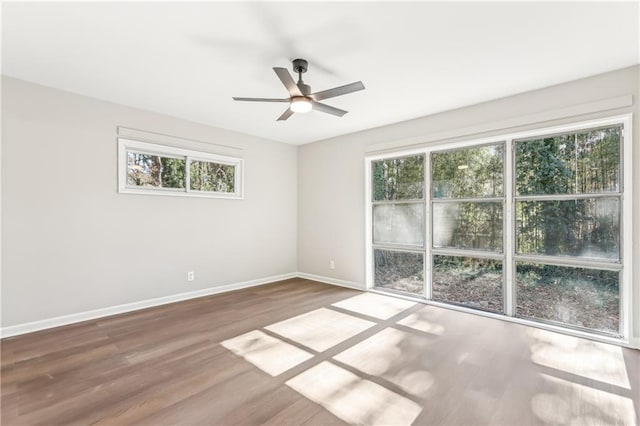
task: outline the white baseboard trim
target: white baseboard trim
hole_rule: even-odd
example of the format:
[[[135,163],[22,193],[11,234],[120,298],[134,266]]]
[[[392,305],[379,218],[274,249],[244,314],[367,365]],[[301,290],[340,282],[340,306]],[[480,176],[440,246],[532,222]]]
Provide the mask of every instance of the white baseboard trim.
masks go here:
[[[5,327],[0,328],[0,338],[10,337],[42,330],[124,313],[161,305],[202,297],[275,282],[298,277],[297,273],[293,272],[291,273],[267,277],[203,289],[135,302],[77,313]]]
[[[267,277],[172,295],[88,311],[72,314],[0,328],[0,338],[5,338],[96,319],[182,301],[271,283],[294,278],[300,278],[363,291],[367,291],[364,284],[301,272],[294,272],[285,274]],[[566,334],[577,335],[565,329],[556,330],[556,327],[551,327],[544,324],[508,317],[501,316],[496,318],[502,320],[519,323],[539,328],[548,329]],[[631,338],[628,342],[622,343],[618,340],[612,341],[606,340],[606,342],[633,348],[640,349],[640,338]],[[440,306],[447,309],[462,310],[472,314],[488,316],[476,311],[451,305]],[[588,336],[577,336],[595,340],[603,340],[590,335]],[[436,303],[421,301],[427,304],[442,305]],[[404,297],[393,294],[384,294],[390,296]]]
[[[320,282],[359,290],[366,291],[364,284],[350,281],[343,280],[322,276],[307,273],[297,272],[297,277],[301,278]]]

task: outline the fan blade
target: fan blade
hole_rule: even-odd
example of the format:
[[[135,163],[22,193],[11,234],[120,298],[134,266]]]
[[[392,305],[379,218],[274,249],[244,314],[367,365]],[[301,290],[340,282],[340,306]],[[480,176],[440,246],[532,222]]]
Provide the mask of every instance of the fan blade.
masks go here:
[[[291,96],[303,96],[303,95],[299,88],[286,68],[273,67],[273,69],[281,81],[287,89]]]
[[[233,97],[233,100],[238,101],[243,101],[264,102],[288,102],[291,100],[289,99],[283,99],[263,98],[251,98],[237,97]]]
[[[324,104],[317,102],[314,101],[313,103],[312,101],[313,109],[323,112],[341,117],[347,113],[348,111],[343,110]]]
[[[364,84],[360,81],[338,87],[314,93],[310,95],[314,100],[318,101],[330,98],[347,94],[365,89]]]
[[[276,120],[278,121],[282,121],[287,120],[290,116],[294,114],[294,111],[289,108]]]

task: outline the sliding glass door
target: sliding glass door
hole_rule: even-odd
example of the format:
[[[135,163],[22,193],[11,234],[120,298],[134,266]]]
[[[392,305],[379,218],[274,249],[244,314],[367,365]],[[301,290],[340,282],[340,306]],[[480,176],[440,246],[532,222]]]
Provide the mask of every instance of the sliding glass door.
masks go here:
[[[385,155],[368,160],[370,183],[368,220],[371,225],[368,261],[370,285],[380,290],[398,292],[435,302],[513,317],[615,336],[621,335],[624,266],[622,237],[624,190],[623,150],[624,120],[611,119],[611,124],[592,126],[587,123],[553,133],[549,131],[531,132],[526,137],[506,136],[490,141],[457,143],[449,146],[424,148],[401,156]]]

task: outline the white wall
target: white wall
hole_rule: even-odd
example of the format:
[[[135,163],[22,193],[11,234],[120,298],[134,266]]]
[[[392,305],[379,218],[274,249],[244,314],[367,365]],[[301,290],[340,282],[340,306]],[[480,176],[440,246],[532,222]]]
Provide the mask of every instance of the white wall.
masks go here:
[[[634,163],[633,178],[634,184],[634,251],[636,261],[640,256],[640,126],[638,100],[640,93],[639,77],[640,67],[636,66],[589,78],[396,124],[300,146],[298,156],[298,271],[345,281],[364,286],[365,270],[364,157],[374,147],[401,146],[439,138],[443,135],[469,129],[467,135],[431,143],[440,143],[557,124],[602,116],[634,112]],[[505,123],[518,121],[518,117],[526,117],[564,109],[566,114],[569,108],[624,95],[633,95],[633,106],[565,119],[560,118],[535,124],[505,127]],[[635,336],[640,337],[640,270],[637,265],[634,274],[634,297],[636,309]],[[329,269],[329,260],[335,260],[335,270]]]
[[[458,140],[629,112],[634,112],[634,247],[636,259],[640,258],[640,159],[639,66],[578,81],[405,122],[296,147],[71,94],[5,77],[2,83],[2,327],[216,286],[299,271],[363,286],[365,274],[364,211],[364,157],[374,146],[415,144],[454,131],[469,132]],[[117,194],[116,126],[126,126],[242,148],[246,172],[244,201]],[[509,120],[631,94],[634,106],[525,126],[504,127]],[[635,306],[640,306],[640,267],[636,267],[634,281]],[[196,271],[196,282],[186,282],[186,271]],[[635,317],[636,336],[640,338],[640,314]],[[186,145],[186,149],[206,149],[206,144]],[[484,127],[482,135],[467,129]],[[335,260],[335,270],[329,269],[329,260]]]
[[[297,147],[287,145],[72,94],[10,78],[2,77],[2,327],[101,308],[287,273],[296,272]],[[117,193],[117,126],[124,126],[237,147],[245,161],[245,199],[238,200],[121,194]],[[211,145],[192,143],[183,147],[214,152],[220,151]],[[195,271],[196,281],[186,282],[186,271]]]

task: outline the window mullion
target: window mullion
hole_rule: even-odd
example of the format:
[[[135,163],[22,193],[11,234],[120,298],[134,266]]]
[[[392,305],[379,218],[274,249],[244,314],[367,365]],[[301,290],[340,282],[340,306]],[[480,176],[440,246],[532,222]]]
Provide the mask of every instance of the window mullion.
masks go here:
[[[514,144],[512,139],[508,139],[505,143],[504,188],[505,192],[504,236],[504,259],[503,270],[505,309],[505,314],[509,316],[515,316],[516,299],[515,278],[515,265],[513,256],[515,251],[515,204],[514,193],[515,177]]]
[[[515,201],[572,201],[577,200],[592,199],[612,197],[618,197],[620,194],[620,192],[602,192],[598,193],[592,193],[570,194],[560,194],[538,195],[515,196]]]
[[[503,260],[505,254],[497,252],[475,250],[471,249],[449,248],[431,248],[431,255],[455,256],[462,257],[469,257],[482,259]]]
[[[185,167],[185,190],[187,193],[191,191],[190,167],[191,158],[188,155],[185,158],[186,169]]]
[[[425,157],[424,176],[424,183],[425,187],[424,192],[424,232],[425,230],[424,241],[424,297],[428,300],[432,299],[432,280],[433,276],[432,271],[433,267],[432,256],[432,231],[433,227],[431,201],[432,196],[431,185],[431,152],[426,152],[424,156]]]

